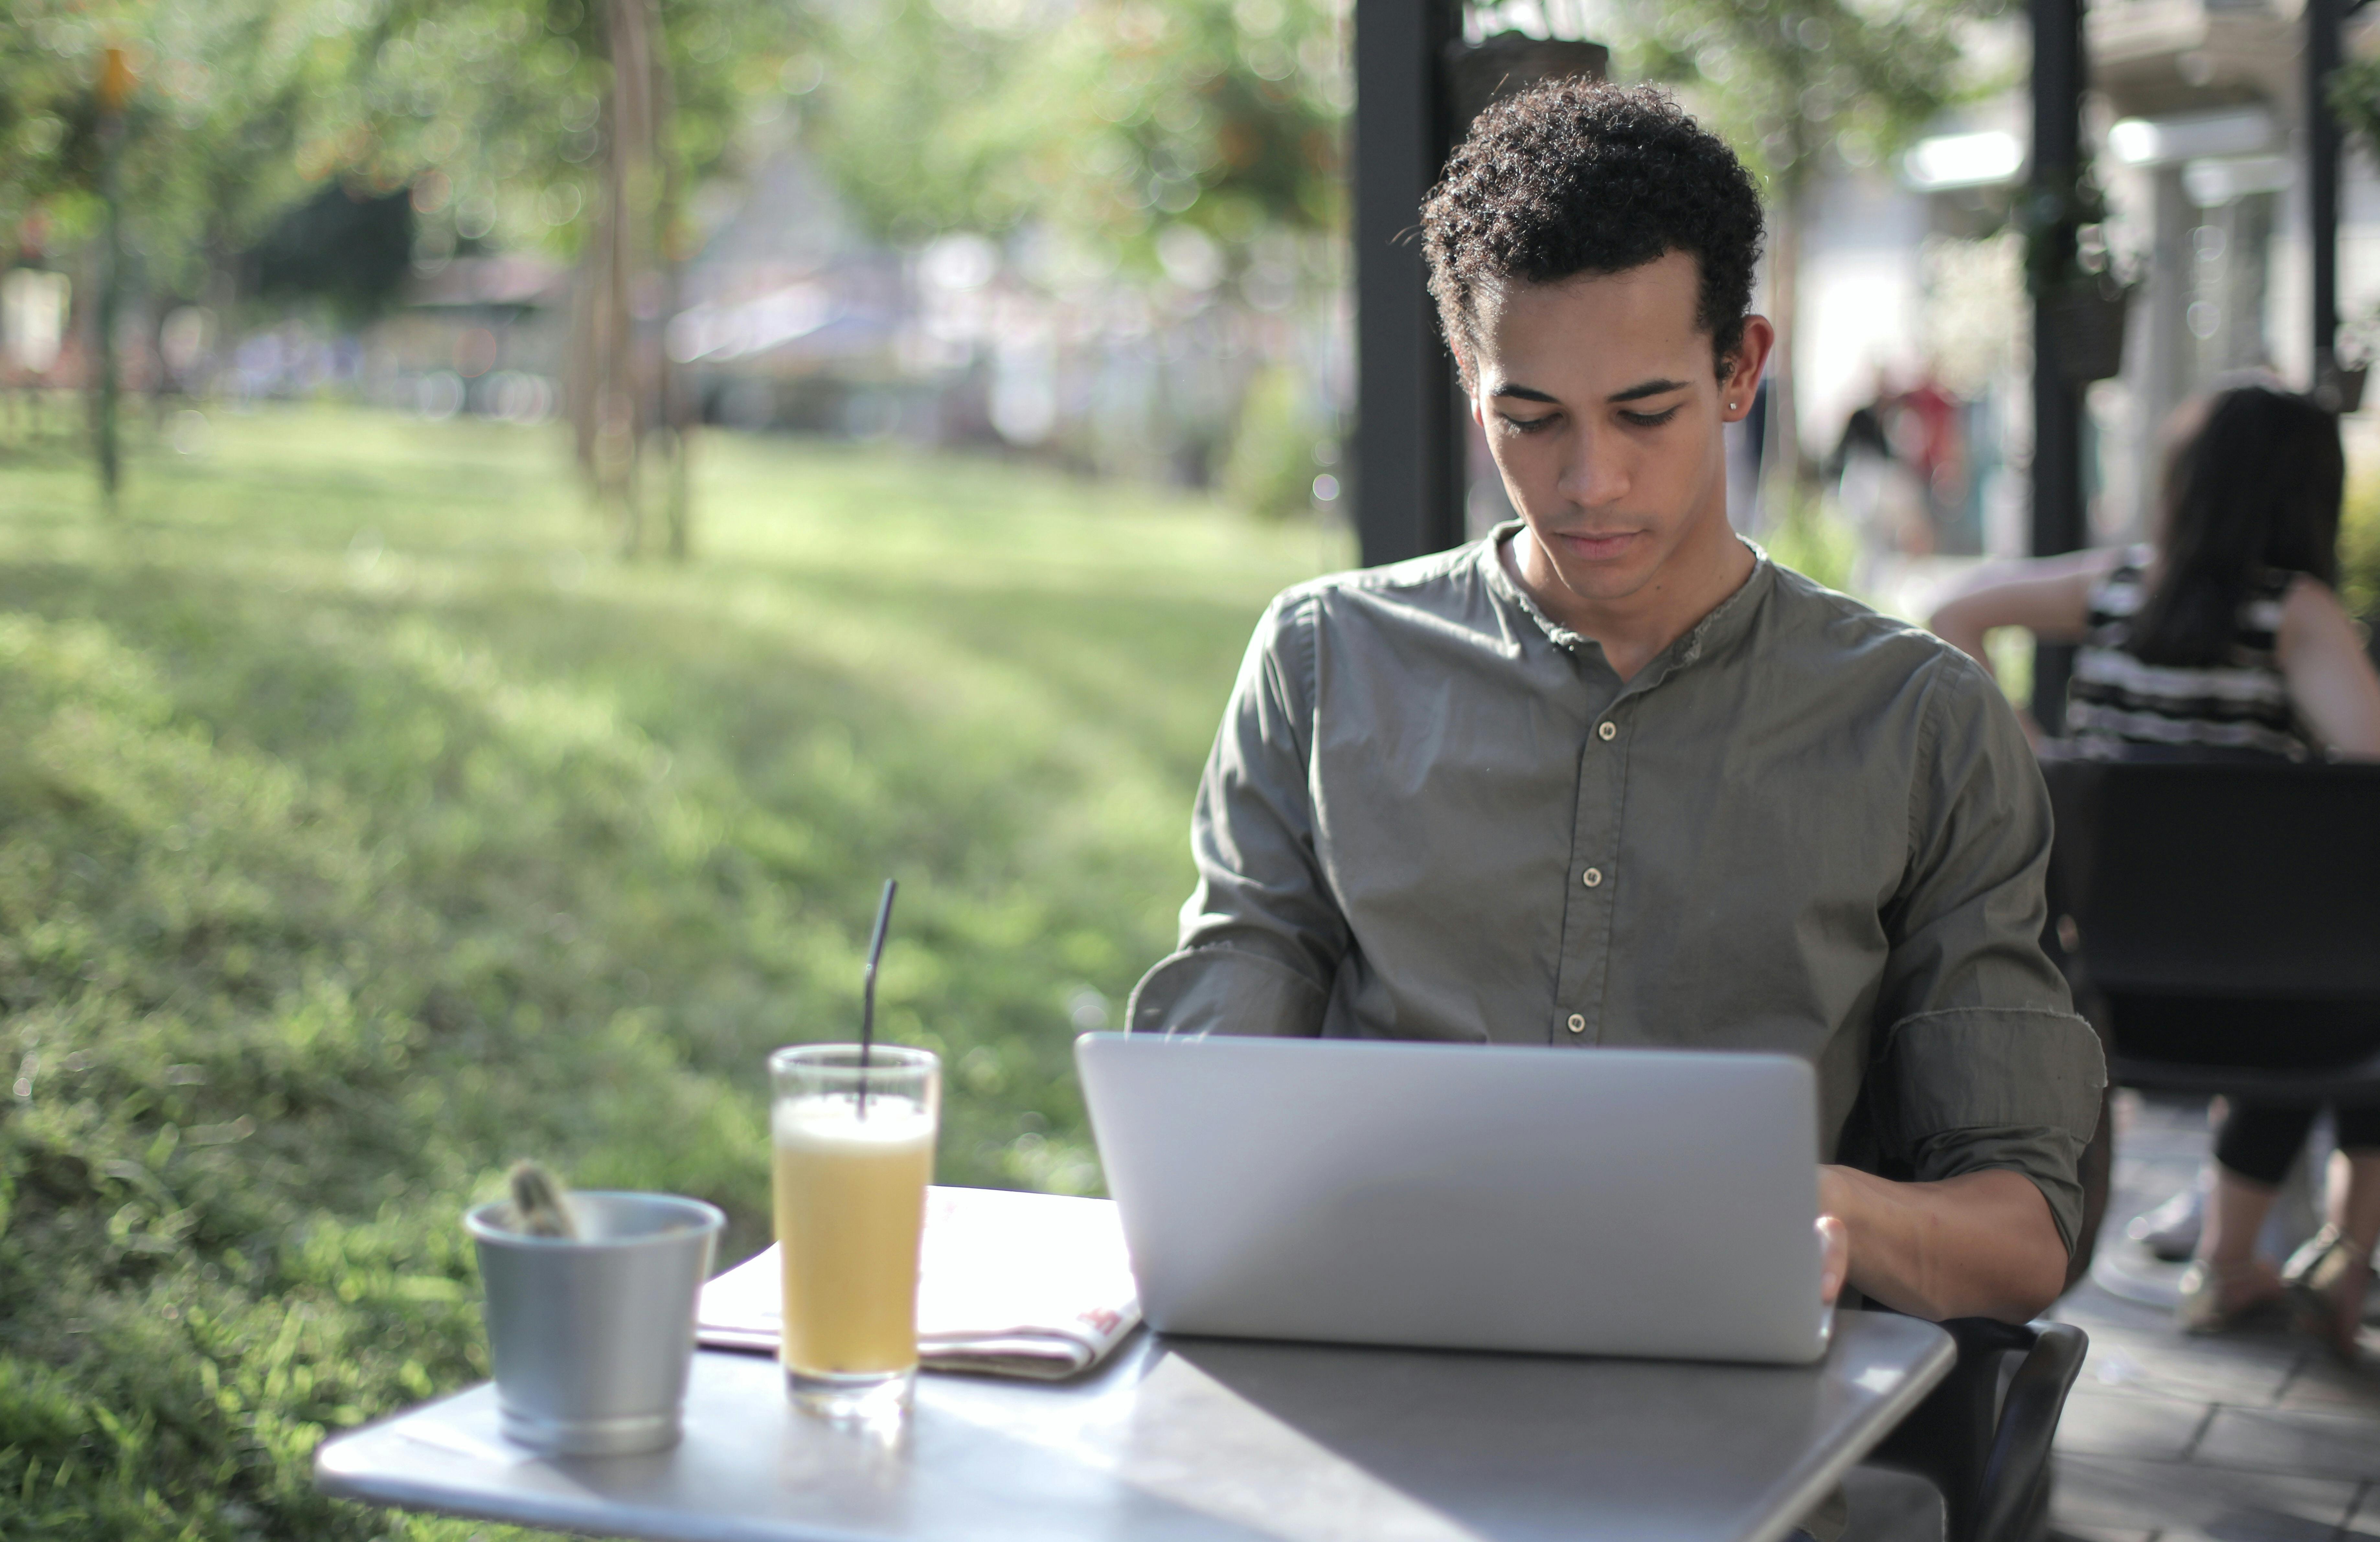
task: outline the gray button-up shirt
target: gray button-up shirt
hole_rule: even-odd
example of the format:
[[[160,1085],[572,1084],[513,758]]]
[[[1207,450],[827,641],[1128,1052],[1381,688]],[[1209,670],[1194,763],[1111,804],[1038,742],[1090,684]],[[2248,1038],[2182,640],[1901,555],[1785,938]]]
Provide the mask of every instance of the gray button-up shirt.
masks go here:
[[[1180,948],[1141,980],[1127,1016],[1133,1030],[1757,1050],[1800,1054],[1818,1070],[1822,1155],[1890,1175],[1928,1180],[2008,1166],[2039,1184],[2070,1248],[2082,1207],[2076,1162],[2095,1126],[2105,1069],[2097,1041],[2039,946],[2051,820],[2043,783],[2015,717],[1983,670],[1952,648],[1757,556],[1748,582],[1623,685],[1596,642],[1551,622],[1521,590],[1498,555],[1513,524],[1481,542],[1416,562],[1319,579],[1281,594],[1258,625],[1202,781],[1192,824],[1200,884],[1184,909]]]

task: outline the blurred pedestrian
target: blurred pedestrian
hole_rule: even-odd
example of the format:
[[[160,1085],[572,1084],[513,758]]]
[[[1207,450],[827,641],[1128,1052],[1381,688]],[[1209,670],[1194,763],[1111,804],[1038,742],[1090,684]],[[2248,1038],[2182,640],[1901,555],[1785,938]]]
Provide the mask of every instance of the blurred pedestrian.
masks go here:
[[[1860,548],[1853,577],[1854,587],[1864,592],[1873,589],[1878,571],[1888,559],[1930,549],[1923,532],[1926,518],[1925,491],[1901,445],[1902,402],[1883,368],[1875,370],[1870,399],[1851,412],[1830,461],[1829,469],[1837,483],[1840,510],[1858,539]]]
[[[2335,590],[2344,460],[2336,417],[2304,397],[2256,384],[2226,391],[2186,408],[2168,467],[2154,544],[2044,559],[1994,571],[1941,607],[1930,621],[1937,633],[1983,661],[1988,630],[2017,625],[2046,641],[2080,643],[2067,710],[2070,731],[2085,752],[2220,758],[2380,758],[2380,679]],[[2324,1230],[2278,1270],[2253,1253],[2256,1235],[2316,1112],[2232,1099],[2216,1138],[2214,1178],[2193,1265],[2183,1279],[2180,1317],[2193,1331],[2226,1329],[2287,1293],[2296,1300],[2303,1322],[2337,1349],[2351,1352],[2380,1231],[2380,1108],[2336,1108],[2337,1144]],[[2240,1064],[2342,1064],[2380,1051],[2380,1026],[2366,1016],[2298,1023],[2283,1047],[2243,1040],[2218,1003],[2180,1002],[2153,1030],[2184,1058]]]
[[[1902,455],[1921,490],[1924,517],[1922,524],[1904,533],[1904,550],[1911,554],[1927,554],[1941,549],[1941,534],[1964,499],[1964,449],[1961,431],[1962,402],[1939,382],[1930,363],[1914,384],[1898,397],[1897,429],[1905,447]]]

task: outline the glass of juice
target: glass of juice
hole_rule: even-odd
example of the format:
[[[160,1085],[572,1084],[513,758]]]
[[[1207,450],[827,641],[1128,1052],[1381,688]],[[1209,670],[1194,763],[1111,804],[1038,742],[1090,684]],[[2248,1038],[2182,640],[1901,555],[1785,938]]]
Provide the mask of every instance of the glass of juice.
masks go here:
[[[871,1422],[898,1415],[907,1405],[917,1363],[916,1307],[926,1190],[932,1174],[939,1108],[939,1062],[932,1052],[877,1045],[864,1058],[859,1045],[833,1044],[783,1048],[771,1054],[774,1220],[783,1269],[782,1363],[795,1403],[831,1417]]]

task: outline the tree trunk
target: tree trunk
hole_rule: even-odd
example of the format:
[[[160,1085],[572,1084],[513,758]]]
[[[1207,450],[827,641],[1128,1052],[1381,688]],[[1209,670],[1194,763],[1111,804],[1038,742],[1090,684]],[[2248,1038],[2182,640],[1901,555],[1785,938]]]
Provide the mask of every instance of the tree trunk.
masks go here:
[[[656,16],[651,30],[654,157],[660,168],[656,235],[658,314],[650,331],[650,418],[667,458],[667,489],[664,501],[668,555],[680,563],[691,556],[693,518],[690,462],[695,427],[693,406],[683,373],[672,358],[667,345],[667,322],[682,309],[686,233],[684,229],[684,179],[672,135],[674,123],[674,85],[660,19]]]
[[[674,90],[654,0],[600,0],[612,71],[601,109],[602,156],[595,227],[581,255],[573,292],[568,392],[576,453],[598,514],[611,521],[620,553],[633,559],[644,547],[645,450],[657,449],[668,467],[663,493],[669,553],[682,559],[691,549],[690,475],[687,465],[693,415],[665,346],[666,321],[678,309],[680,256],[674,236],[684,195],[667,137],[674,108]]]
[[[638,462],[642,439],[654,423],[648,370],[640,370],[633,297],[650,266],[657,188],[653,19],[649,0],[604,0],[603,18],[612,69],[604,104],[601,201],[593,237],[582,256],[574,318],[578,323],[573,415],[578,451],[598,510],[614,521],[617,546],[625,558],[637,556],[644,541]]]
[[[596,406],[599,376],[596,343],[596,311],[602,283],[603,239],[600,234],[582,246],[569,297],[569,343],[565,362],[565,395],[573,432],[575,461],[584,480],[590,504],[600,507],[601,494],[595,473]]]
[[[120,107],[103,106],[99,129],[101,151],[99,187],[103,216],[92,318],[92,410],[95,455],[104,512],[112,517],[120,512],[121,458],[119,432],[120,372],[116,348],[123,284],[122,200],[120,188],[120,164],[127,127]]]

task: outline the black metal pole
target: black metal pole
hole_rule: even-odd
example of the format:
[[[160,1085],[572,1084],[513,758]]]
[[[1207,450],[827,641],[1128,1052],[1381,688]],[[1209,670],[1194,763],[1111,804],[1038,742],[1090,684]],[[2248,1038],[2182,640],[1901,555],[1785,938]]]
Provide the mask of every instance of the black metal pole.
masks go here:
[[[1460,22],[1455,0],[1359,0],[1355,15],[1354,52],[1356,95],[1353,132],[1357,396],[1353,494],[1363,564],[1394,562],[1460,543],[1463,539],[1463,446],[1455,432],[1458,393],[1427,290],[1418,237],[1419,205],[1442,169],[1449,143],[1441,58]]]
[[[2338,176],[2340,137],[2338,126],[2327,102],[2328,78],[2340,66],[2342,0],[2305,0],[2303,12],[2306,32],[2303,53],[2311,279],[2311,387],[2317,392],[2336,388]]]
[[[2033,148],[2030,193],[2038,211],[2055,211],[2042,238],[2049,244],[2037,259],[2036,290],[2047,277],[2072,272],[2076,240],[2071,198],[2081,160],[2080,104],[2084,64],[2080,0],[2029,0],[2033,36]],[[2082,480],[2082,405],[2080,389],[2062,367],[2051,309],[2036,291],[2034,330],[2031,552],[2037,556],[2070,552],[2084,545]],[[2046,733],[2061,734],[2073,650],[2067,645],[2036,644],[2032,710]]]

